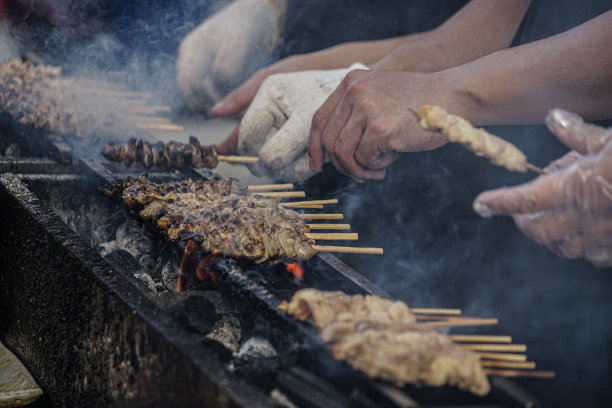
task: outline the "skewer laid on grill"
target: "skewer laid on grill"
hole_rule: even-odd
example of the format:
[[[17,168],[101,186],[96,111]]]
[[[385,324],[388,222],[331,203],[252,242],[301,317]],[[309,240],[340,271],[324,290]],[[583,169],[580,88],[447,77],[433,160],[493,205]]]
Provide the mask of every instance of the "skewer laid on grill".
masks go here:
[[[110,142],[105,144],[102,154],[107,160],[124,163],[128,168],[134,163],[140,163],[146,168],[156,167],[177,168],[187,167],[202,168],[216,168],[220,160],[235,163],[254,163],[258,161],[259,157],[243,156],[233,156],[219,155],[216,146],[212,145],[207,146],[201,145],[195,136],[190,136],[187,144],[173,141],[165,143],[161,142],[153,143],[133,138],[123,144],[118,144]]]
[[[222,254],[231,257],[248,259],[258,262],[270,260],[308,260],[318,252],[343,252],[373,254],[382,254],[382,248],[369,248],[316,245],[315,240],[337,240],[356,239],[358,235],[351,233],[312,233],[300,214],[281,205],[279,197],[263,197],[267,194],[276,194],[281,192],[269,193],[258,191],[249,192],[248,188],[240,185],[233,179],[207,181],[196,179],[188,179],[183,181],[157,184],[143,176],[135,180],[130,178],[125,182],[120,181],[107,189],[107,194],[111,196],[121,195],[124,202],[131,208],[138,211],[141,218],[150,222],[171,241],[195,241],[205,252]]]

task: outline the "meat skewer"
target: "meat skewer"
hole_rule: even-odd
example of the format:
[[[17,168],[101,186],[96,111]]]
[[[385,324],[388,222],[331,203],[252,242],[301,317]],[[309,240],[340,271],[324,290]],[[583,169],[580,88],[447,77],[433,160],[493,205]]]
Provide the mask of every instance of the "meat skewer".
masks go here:
[[[426,130],[442,132],[452,142],[461,143],[478,156],[487,157],[493,164],[504,167],[511,171],[525,172],[531,170],[545,175],[543,170],[527,162],[527,158],[517,147],[503,139],[489,133],[481,128],[476,128],[464,118],[449,113],[441,107],[425,105],[414,112],[418,119],[420,127]]]
[[[409,383],[423,383],[434,386],[440,386],[445,384],[454,385],[479,395],[484,395],[489,392],[490,386],[480,362],[479,354],[459,348],[446,336],[416,323],[416,318],[405,303],[381,298],[369,295],[348,295],[342,292],[326,292],[313,289],[304,289],[295,293],[290,302],[284,302],[278,308],[302,321],[311,319],[319,331],[320,339],[331,343],[332,351],[335,358],[349,362],[353,367],[363,372],[370,377],[383,379],[401,385]]]
[[[173,141],[166,143],[161,142],[153,143],[133,138],[127,142],[120,144],[108,142],[103,149],[103,154],[106,159],[117,162],[123,162],[128,168],[134,163],[140,163],[146,168],[161,166],[169,168],[179,168],[188,166],[196,168],[216,168],[220,159],[235,162],[251,162],[258,161],[258,157],[226,156],[218,155],[217,148],[213,145],[207,146],[201,145],[196,137],[190,135],[188,144]]]
[[[144,175],[135,180],[130,178],[125,182],[118,182],[106,189],[107,195],[112,196],[120,195],[125,204],[139,212],[140,217],[156,226],[171,241],[195,241],[205,252],[218,253],[232,257],[249,259],[257,262],[276,261],[284,258],[290,260],[307,260],[323,249],[315,245],[314,237],[322,239],[354,238],[354,234],[332,235],[310,234],[309,228],[298,213],[280,205],[279,199],[263,197],[258,193],[249,193],[246,187],[239,185],[235,179],[206,181],[194,179],[158,184],[149,181]],[[341,249],[354,249],[350,247],[340,247]],[[357,248],[363,252],[370,249]]]

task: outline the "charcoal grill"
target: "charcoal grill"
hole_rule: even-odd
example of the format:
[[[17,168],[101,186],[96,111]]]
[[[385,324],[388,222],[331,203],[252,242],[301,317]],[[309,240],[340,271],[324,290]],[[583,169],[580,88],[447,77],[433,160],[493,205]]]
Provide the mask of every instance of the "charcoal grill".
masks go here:
[[[5,159],[0,160],[0,202],[7,215],[0,253],[3,260],[0,272],[0,339],[19,356],[45,391],[41,406],[214,406],[385,407],[456,406],[471,407],[532,407],[537,401],[509,380],[493,379],[491,395],[481,398],[447,387],[398,387],[370,380],[344,363],[334,360],[326,346],[319,340],[313,328],[282,313],[276,307],[302,286],[389,297],[384,291],[334,256],[322,253],[305,263],[305,280],[300,282],[286,272],[283,265],[244,266],[232,259],[215,259],[212,264],[219,283],[202,282],[183,292],[156,292],[134,277],[132,271],[139,266],[130,255],[116,251],[104,258],[96,248],[93,225],[73,224],[74,231],[56,214],[52,196],[55,192],[75,203],[84,203],[102,212],[128,214],[99,193],[99,188],[115,177],[137,176],[138,172],[127,172],[120,166],[93,158],[78,159],[58,156],[46,157],[43,150],[49,145],[30,143],[25,147],[31,158]],[[210,171],[183,170],[150,174],[151,178],[176,179],[188,177],[214,177]],[[226,329],[228,321],[237,325],[240,338],[224,340],[209,334]],[[243,357],[239,347],[247,338],[260,342],[261,353]],[[20,137],[48,137],[52,144],[54,137],[36,132],[22,132]]]

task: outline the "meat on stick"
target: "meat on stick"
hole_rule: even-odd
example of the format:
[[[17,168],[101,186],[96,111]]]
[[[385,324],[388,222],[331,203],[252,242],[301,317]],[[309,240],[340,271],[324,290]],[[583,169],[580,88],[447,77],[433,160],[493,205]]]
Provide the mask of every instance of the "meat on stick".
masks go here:
[[[444,109],[438,106],[424,105],[414,112],[418,119],[420,127],[425,130],[442,132],[452,142],[461,143],[478,156],[483,156],[487,158],[494,164],[505,168],[511,171],[525,172],[531,170],[541,174],[546,174],[543,170],[527,162],[527,158],[517,147],[501,138],[491,134],[481,128],[476,128],[467,120],[457,115],[450,114]]]

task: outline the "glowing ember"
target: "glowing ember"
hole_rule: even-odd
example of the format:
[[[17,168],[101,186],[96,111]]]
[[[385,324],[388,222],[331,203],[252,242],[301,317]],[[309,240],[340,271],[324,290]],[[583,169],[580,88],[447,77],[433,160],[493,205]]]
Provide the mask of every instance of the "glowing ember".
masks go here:
[[[220,252],[215,251],[202,258],[196,267],[196,275],[199,280],[202,281],[210,280],[211,282],[216,283],[218,282],[216,275],[212,269],[211,263],[214,256]]]
[[[193,276],[195,275],[199,281],[205,281],[209,280],[214,283],[217,283],[217,278],[215,274],[212,270],[211,262],[214,256],[218,254],[218,250],[201,257],[199,245],[195,241],[191,240],[187,242],[181,261],[178,273],[177,280],[176,291],[179,292],[185,289],[185,285],[189,285],[189,282],[194,283]]]
[[[286,269],[300,280],[303,280],[304,272],[304,271],[301,265],[297,261],[287,265]]]

